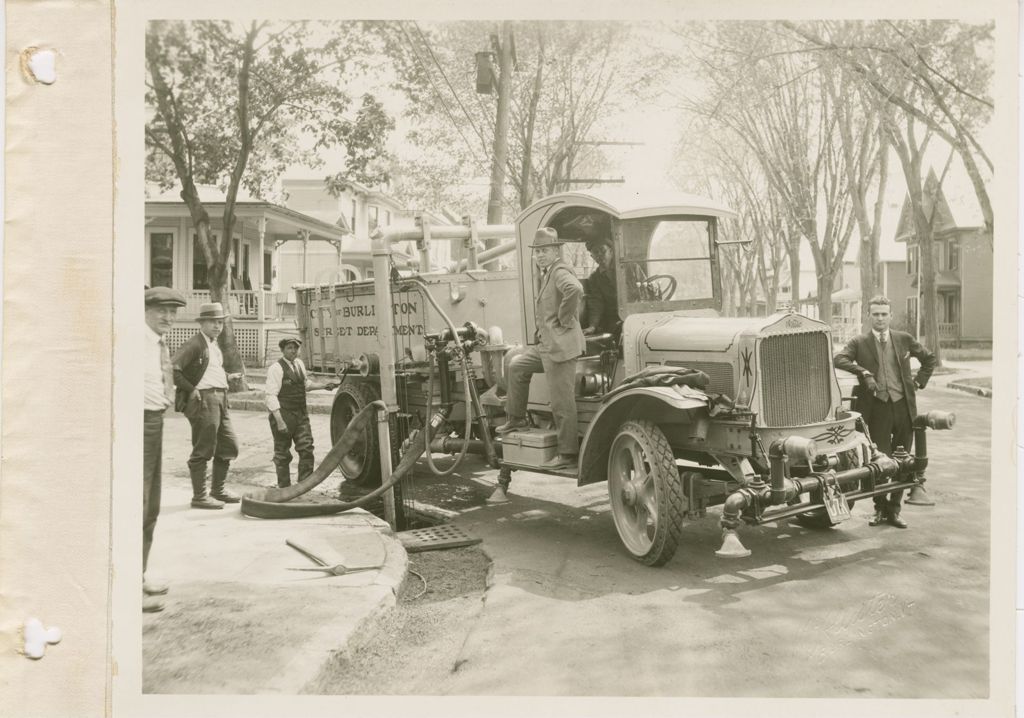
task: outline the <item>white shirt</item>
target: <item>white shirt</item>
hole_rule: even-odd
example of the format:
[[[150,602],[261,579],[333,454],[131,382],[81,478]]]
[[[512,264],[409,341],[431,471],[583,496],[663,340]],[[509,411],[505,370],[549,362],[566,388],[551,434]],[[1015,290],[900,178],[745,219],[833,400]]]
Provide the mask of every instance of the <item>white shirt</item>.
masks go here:
[[[873,333],[877,342],[880,344],[890,341],[891,338],[887,329],[885,332],[879,332],[872,330]]]
[[[279,362],[275,362],[268,368],[265,386],[265,397],[267,408],[271,413],[280,409],[280,403],[278,397],[283,381],[283,369]],[[304,388],[309,389],[312,383],[307,374],[302,359],[297,358],[289,364],[293,372],[304,379]]]
[[[164,392],[163,371],[161,357],[161,336],[146,325],[145,334],[145,355],[144,404],[145,410],[165,410],[171,403]]]
[[[207,342],[209,353],[209,363],[200,381],[196,386],[196,389],[209,389],[214,388],[223,389],[227,389],[227,377],[223,367],[223,355],[218,345],[216,340],[212,340],[205,334],[200,333]]]

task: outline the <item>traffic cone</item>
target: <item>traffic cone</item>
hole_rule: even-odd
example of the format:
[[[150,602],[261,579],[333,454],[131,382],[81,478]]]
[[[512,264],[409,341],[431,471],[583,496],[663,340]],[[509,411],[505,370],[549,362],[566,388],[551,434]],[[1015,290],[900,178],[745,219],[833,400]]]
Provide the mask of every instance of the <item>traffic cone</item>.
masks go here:
[[[917,506],[933,506],[936,504],[930,498],[923,484],[917,483],[910,490],[908,497],[904,503]]]
[[[491,504],[500,504],[509,502],[509,499],[504,488],[500,485],[498,485],[492,494],[486,499],[486,503]]]
[[[745,548],[741,542],[735,529],[723,529],[723,542],[722,546],[714,555],[725,558],[739,558],[751,556],[751,551]]]

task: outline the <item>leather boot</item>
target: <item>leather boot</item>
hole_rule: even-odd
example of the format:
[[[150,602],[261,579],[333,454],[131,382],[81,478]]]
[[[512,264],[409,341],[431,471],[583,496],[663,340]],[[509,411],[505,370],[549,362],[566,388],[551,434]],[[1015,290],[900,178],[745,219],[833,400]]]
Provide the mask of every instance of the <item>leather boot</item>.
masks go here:
[[[290,469],[289,465],[276,465],[277,485],[280,488],[284,488],[290,486]]]
[[[223,503],[208,496],[206,489],[206,478],[205,465],[190,465],[189,468],[191,481],[193,488],[193,497],[191,501],[192,508],[209,509],[219,509],[223,508]]]
[[[213,463],[211,486],[211,496],[217,500],[226,503],[238,503],[241,498],[226,490],[225,485],[227,475],[229,467],[229,462],[225,461],[219,461],[215,459]]]
[[[890,509],[888,517],[888,523],[893,526],[902,529],[908,528],[907,522],[900,517],[900,513],[898,509],[894,510]]]
[[[869,521],[869,526],[878,526],[887,522],[888,518],[888,511],[885,509],[876,507],[873,517]]]

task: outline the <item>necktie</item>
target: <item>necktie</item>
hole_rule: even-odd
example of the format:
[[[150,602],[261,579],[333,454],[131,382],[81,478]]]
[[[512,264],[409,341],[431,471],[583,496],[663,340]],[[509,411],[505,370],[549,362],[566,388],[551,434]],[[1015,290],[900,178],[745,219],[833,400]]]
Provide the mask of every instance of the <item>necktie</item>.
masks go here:
[[[173,370],[170,359],[169,350],[162,336],[159,341],[161,357],[161,365],[163,380],[164,395],[168,399],[169,403],[174,404],[174,391]]]

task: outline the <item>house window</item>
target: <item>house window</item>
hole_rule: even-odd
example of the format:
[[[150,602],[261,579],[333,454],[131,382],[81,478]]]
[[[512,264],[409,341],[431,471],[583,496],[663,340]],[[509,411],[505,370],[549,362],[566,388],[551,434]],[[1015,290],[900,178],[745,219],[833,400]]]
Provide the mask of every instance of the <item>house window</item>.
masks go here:
[[[356,232],[357,208],[357,203],[354,198],[351,203],[351,228],[353,232]]]
[[[917,320],[917,296],[912,297],[907,297],[906,301],[907,313],[907,329],[912,332],[916,332]]]
[[[273,254],[272,251],[265,251],[263,257],[263,273],[262,271],[263,287],[264,290],[270,290],[272,286],[271,282],[272,278],[272,258]]]
[[[205,256],[197,233],[193,235],[192,289],[197,290],[209,290],[208,268]]]
[[[916,245],[915,247],[907,246],[907,260],[906,262],[908,275],[916,275],[918,270],[917,268],[918,258],[918,251]]]
[[[152,232],[150,236],[150,255],[149,280],[150,286],[164,286],[169,287],[173,286],[173,233],[167,232]]]
[[[948,245],[947,269],[952,270],[957,270],[959,266],[959,260],[960,252],[959,243],[955,241],[951,241]]]
[[[244,244],[242,248],[242,256],[241,273],[243,285],[243,289],[247,290],[251,290],[252,286],[250,278],[250,247],[248,244]]]
[[[375,206],[370,206],[368,212],[368,228],[371,232],[378,227],[379,213],[379,208]]]
[[[391,222],[391,213],[389,210],[385,210],[385,213],[384,226],[390,226]]]
[[[232,278],[237,279],[239,275],[240,239],[236,237],[232,241],[231,273]]]

